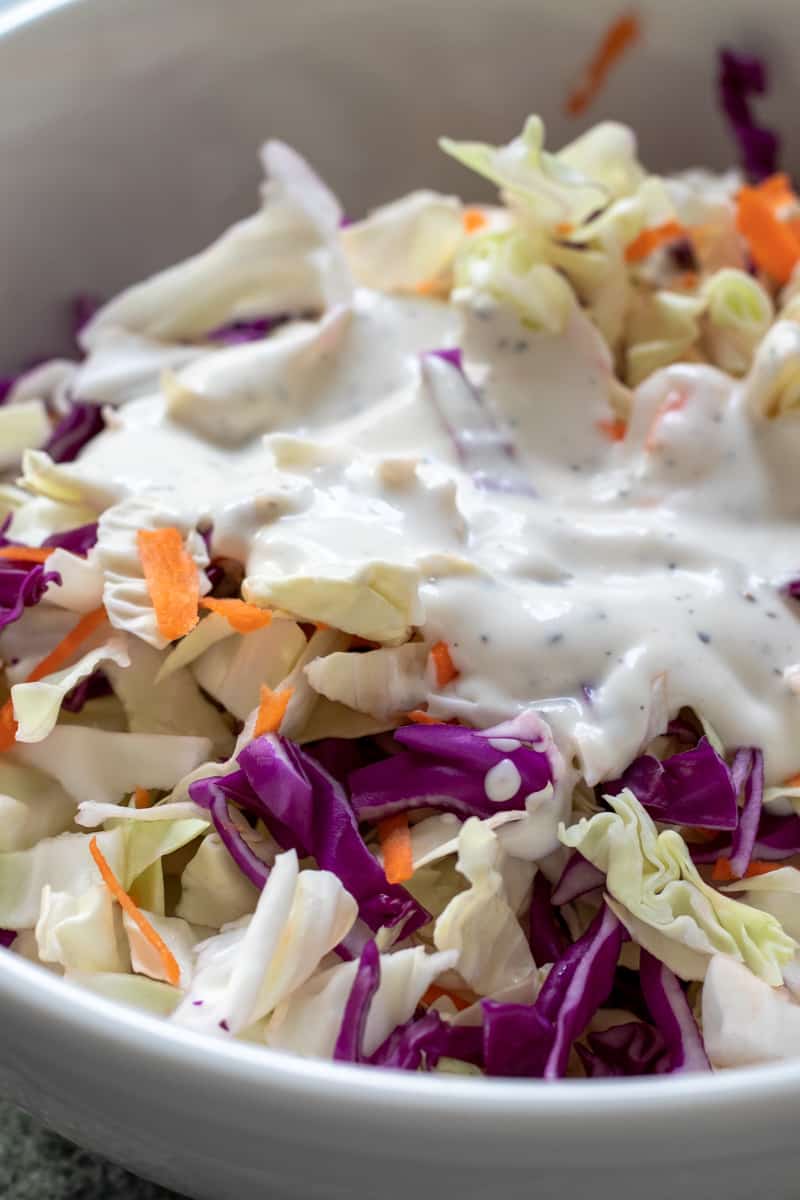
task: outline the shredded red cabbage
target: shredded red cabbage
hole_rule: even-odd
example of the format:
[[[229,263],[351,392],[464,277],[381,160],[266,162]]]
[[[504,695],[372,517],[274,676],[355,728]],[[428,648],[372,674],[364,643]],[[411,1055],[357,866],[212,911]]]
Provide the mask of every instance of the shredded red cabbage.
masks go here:
[[[364,842],[342,786],[320,764],[288,740],[268,734],[251,742],[238,756],[240,770],[225,776],[197,781],[190,786],[191,798],[208,810],[217,794],[262,818],[280,845],[314,857],[320,868],[332,871],[358,902],[361,916],[371,929],[399,926],[405,937],[429,922],[431,916],[399,885],[388,885],[382,868]]]
[[[575,1048],[589,1078],[619,1077],[664,1074],[670,1071],[670,1060],[662,1034],[653,1026],[645,1022],[631,1021],[612,1027],[607,1030],[587,1035],[585,1045],[577,1042]]]
[[[61,584],[61,576],[56,572],[48,572],[42,564],[15,564],[13,560],[4,559],[0,561],[0,631],[20,618],[25,608],[34,606],[39,603],[51,583]]]
[[[202,340],[220,343],[226,347],[263,339],[277,328],[293,319],[289,314],[280,314],[273,316],[267,316],[236,320],[224,324],[206,333]]]
[[[775,132],[758,124],[752,112],[750,97],[765,94],[768,89],[768,75],[766,65],[761,58],[722,48],[719,54],[718,89],[720,102],[739,147],[741,165],[749,178],[756,183],[777,172],[780,140]]]
[[[483,1062],[483,1032],[481,1026],[460,1026],[452,1025],[442,1019],[436,1011],[429,1011],[424,1015],[397,1027],[371,1057],[368,1062],[373,1065],[411,1071],[424,1068],[429,1070],[437,1065],[441,1058],[452,1058],[480,1067]]]
[[[85,445],[105,428],[101,409],[98,405],[79,401],[70,401],[70,409],[55,426],[42,449],[56,462],[71,462],[75,460]]]
[[[245,841],[240,830],[234,823],[230,815],[229,802],[236,801],[244,808],[250,808],[250,790],[242,771],[237,771],[225,776],[211,777],[197,781],[190,785],[189,792],[191,798],[196,804],[209,812],[214,827],[227,851],[239,869],[259,890],[263,889],[269,875],[269,868]]]
[[[662,822],[680,825],[722,829],[735,829],[737,824],[737,792],[729,768],[705,737],[695,747],[660,761],[649,755],[641,756],[630,765],[620,778],[600,785],[604,794],[615,795],[628,787],[655,819]]]
[[[781,815],[761,811],[752,857],[765,861],[781,861],[800,853],[800,816],[795,814]],[[719,857],[730,858],[733,851],[732,838],[728,835],[720,835],[712,841],[697,845],[692,843],[689,848],[694,862],[700,864],[708,864],[716,862]]]
[[[744,876],[752,857],[757,835],[762,808],[764,787],[764,769],[762,752],[754,748],[738,751],[734,764],[734,770],[738,759],[743,760],[742,771],[746,771],[744,786],[744,803],[739,815],[738,823],[732,839],[730,866],[733,874],[740,877]]]
[[[564,905],[604,885],[605,875],[576,850],[571,853],[553,892],[552,897],[552,904],[559,906]]]
[[[572,1045],[611,992],[621,945],[627,934],[615,915],[604,903],[585,934],[566,950],[552,968],[533,1006],[483,1001],[484,1023],[484,1056],[486,1072],[491,1075],[527,1075],[551,1079],[564,1077]]]
[[[97,541],[97,523],[90,523],[85,525],[50,535],[42,541],[42,546],[60,548],[81,557],[85,557]]]
[[[0,947],[5,948],[9,948],[12,944],[17,936],[17,932],[13,930],[0,929]]]
[[[511,1004],[484,999],[481,1005],[483,1013],[483,1054],[485,1072],[491,1076],[542,1077],[553,1038],[553,1023],[534,1005]]]
[[[74,713],[79,713],[89,701],[110,695],[113,691],[103,670],[97,670],[79,682],[64,698],[61,705],[62,710]]]
[[[379,819],[391,814],[424,806],[466,817],[473,816],[484,818],[500,812],[524,809],[526,797],[541,790],[551,781],[551,766],[547,753],[519,739],[503,735],[494,730],[477,731],[457,726],[438,724],[405,726],[395,731],[395,740],[407,749],[403,752],[353,772],[349,778],[353,808],[359,819]],[[486,774],[504,760],[510,761],[517,770],[520,782],[512,796],[498,803],[488,797]]]
[[[322,766],[329,775],[345,786],[350,775],[360,768],[378,760],[381,753],[371,738],[361,738],[327,738],[305,746],[304,750]]]
[[[364,1060],[363,1042],[366,1024],[371,1004],[380,982],[380,956],[375,940],[370,940],[365,946],[361,954],[352,987],[346,1004],[340,1029],[335,1044],[333,1056],[335,1061],[358,1063]]]
[[[643,994],[653,1019],[664,1039],[671,1072],[706,1071],[711,1069],[698,1027],[678,978],[664,964],[641,948],[640,955],[640,982]]]
[[[529,914],[529,943],[534,960],[539,965],[559,961],[570,940],[553,905],[551,884],[541,871],[537,871],[533,884]]]

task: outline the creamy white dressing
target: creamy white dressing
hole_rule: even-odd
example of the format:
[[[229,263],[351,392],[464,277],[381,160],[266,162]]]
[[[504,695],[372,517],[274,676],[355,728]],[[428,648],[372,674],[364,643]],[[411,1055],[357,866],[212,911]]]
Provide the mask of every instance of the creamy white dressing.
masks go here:
[[[800,572],[799,421],[764,419],[753,382],[738,382],[709,366],[679,365],[660,370],[636,390],[626,438],[614,445],[603,430],[614,415],[612,363],[604,342],[578,308],[560,335],[530,331],[509,311],[487,303],[461,307],[437,301],[363,290],[321,320],[292,323],[262,343],[211,351],[179,369],[161,393],[130,401],[110,417],[108,430],[89,444],[72,472],[121,495],[151,492],[201,524],[214,523],[214,551],[246,562],[244,596],[388,645],[401,643],[418,630],[425,642],[447,641],[459,678],[427,695],[431,713],[486,726],[533,704],[550,722],[562,753],[575,760],[590,784],[616,775],[681,706],[690,706],[714,727],[727,747],[752,744],[764,748],[769,782],[778,782],[800,768],[800,700],[795,686],[800,655],[800,613],[780,587]],[[423,352],[458,344],[463,348],[470,385],[442,360],[424,370]],[[499,769],[487,784],[487,796],[503,798],[510,783]]]

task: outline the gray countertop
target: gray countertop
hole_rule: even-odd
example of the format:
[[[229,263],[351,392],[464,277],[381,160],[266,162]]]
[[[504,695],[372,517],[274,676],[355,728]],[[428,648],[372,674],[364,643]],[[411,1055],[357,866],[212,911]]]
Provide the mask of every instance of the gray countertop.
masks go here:
[[[46,1130],[9,1103],[0,1101],[0,1196],[5,1200],[179,1200],[176,1194],[144,1181]]]

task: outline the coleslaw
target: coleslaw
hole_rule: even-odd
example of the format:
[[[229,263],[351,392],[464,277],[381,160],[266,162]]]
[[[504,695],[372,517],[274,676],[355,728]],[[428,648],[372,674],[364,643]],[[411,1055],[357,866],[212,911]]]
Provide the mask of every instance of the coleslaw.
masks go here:
[[[745,108],[731,100],[756,178],[694,170],[663,178],[643,168],[629,128],[604,121],[554,153],[536,116],[505,147],[442,139],[443,150],[499,189],[491,205],[420,190],[347,224],[335,196],[296,152],[269,141],[260,207],[206,249],[97,307],[82,303],[79,360],[53,359],[9,380],[0,403],[0,944],[81,986],[212,1036],[393,1069],[555,1078],[703,1071],[800,1055],[800,501],[795,481],[800,445],[800,205]],[[724,87],[759,89],[728,56]]]

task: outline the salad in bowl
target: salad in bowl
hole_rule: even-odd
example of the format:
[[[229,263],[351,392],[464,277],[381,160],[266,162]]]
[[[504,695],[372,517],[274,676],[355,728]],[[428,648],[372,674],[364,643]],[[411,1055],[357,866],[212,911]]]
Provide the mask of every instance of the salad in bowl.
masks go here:
[[[536,116],[505,146],[443,140],[443,150],[498,188],[497,202],[476,204],[421,189],[353,221],[301,156],[279,141],[266,143],[261,206],[206,249],[98,306],[82,301],[78,359],[49,359],[4,382],[0,422],[0,700],[0,937],[4,946],[81,986],[212,1036],[373,1066],[547,1079],[703,1071],[800,1055],[800,499],[795,478],[800,449],[800,205],[765,133],[742,117],[746,172],[650,174],[640,162],[631,129],[605,121],[554,153]]]

